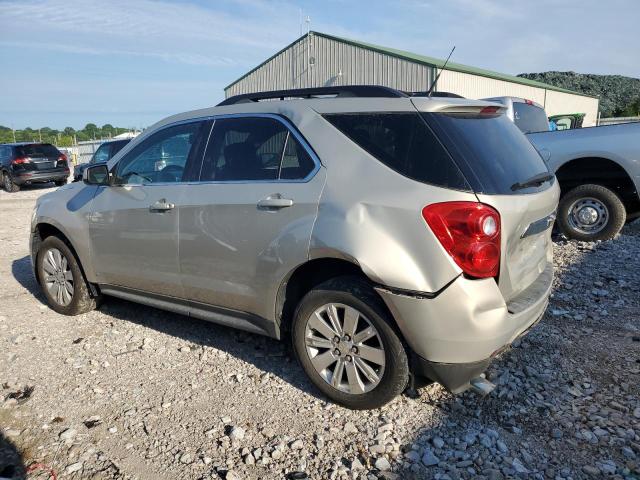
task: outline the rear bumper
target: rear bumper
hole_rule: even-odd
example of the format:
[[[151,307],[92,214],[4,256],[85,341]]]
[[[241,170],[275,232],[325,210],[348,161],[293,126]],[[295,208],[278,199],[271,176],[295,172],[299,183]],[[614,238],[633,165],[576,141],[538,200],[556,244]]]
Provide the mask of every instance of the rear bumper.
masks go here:
[[[453,391],[465,390],[469,380],[483,371],[493,357],[502,351],[540,319],[546,310],[551,289],[553,274],[552,264],[548,264],[531,286],[508,303],[505,302],[494,279],[472,280],[460,276],[433,298],[401,294],[381,287],[377,289],[394,317],[405,339],[413,351],[421,359],[418,363],[431,379],[439,381]]]
[[[34,183],[38,183],[62,180],[67,179],[71,171],[67,170],[57,170],[59,171],[37,172],[38,171],[30,172],[25,172],[13,173],[11,178],[15,184],[20,185]]]

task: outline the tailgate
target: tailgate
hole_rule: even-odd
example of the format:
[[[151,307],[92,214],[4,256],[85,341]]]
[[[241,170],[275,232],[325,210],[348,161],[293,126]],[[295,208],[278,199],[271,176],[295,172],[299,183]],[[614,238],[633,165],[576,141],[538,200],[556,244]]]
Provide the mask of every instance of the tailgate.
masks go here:
[[[499,287],[504,298],[507,302],[529,287],[545,269],[552,260],[552,248],[551,233],[555,212],[559,197],[559,188],[556,181],[554,185],[540,192],[520,195],[489,195],[477,194],[478,198],[481,202],[493,206],[501,215],[501,260],[499,282]]]

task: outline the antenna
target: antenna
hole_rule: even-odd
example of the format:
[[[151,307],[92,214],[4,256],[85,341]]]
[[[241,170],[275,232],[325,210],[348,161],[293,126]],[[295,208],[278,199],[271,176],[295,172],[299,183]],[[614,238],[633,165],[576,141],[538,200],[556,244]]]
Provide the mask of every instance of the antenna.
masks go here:
[[[453,47],[447,58],[440,71],[437,75],[427,92],[427,97],[431,97],[432,92],[433,90],[436,86],[440,76],[443,70],[444,70],[456,47],[454,45]]]

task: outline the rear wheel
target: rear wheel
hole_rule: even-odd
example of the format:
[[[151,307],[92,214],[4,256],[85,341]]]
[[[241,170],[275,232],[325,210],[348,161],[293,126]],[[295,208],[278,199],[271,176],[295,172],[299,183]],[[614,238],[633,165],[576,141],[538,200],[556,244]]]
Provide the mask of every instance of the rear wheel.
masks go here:
[[[66,243],[56,236],[49,236],[42,243],[37,255],[36,265],[38,278],[51,308],[57,312],[66,315],[76,315],[88,312],[96,308],[96,299],[92,298],[87,284],[75,256]]]
[[[407,356],[399,335],[392,326],[393,322],[375,291],[363,280],[353,277],[340,277],[326,282],[314,288],[302,299],[295,313],[292,336],[294,349],[299,362],[315,386],[332,400],[352,409],[368,409],[383,406],[402,392],[407,385],[409,372]]]
[[[20,190],[20,186],[14,183],[9,173],[5,172],[2,176],[2,184],[5,191],[12,193],[18,192]]]
[[[612,191],[600,185],[588,184],[576,187],[565,194],[560,200],[557,223],[560,230],[567,238],[585,241],[608,240],[616,236],[625,224],[626,216],[626,210],[620,198]]]
[[[68,182],[67,181],[66,179],[62,180],[58,180],[54,181],[55,185],[59,187],[64,185]]]

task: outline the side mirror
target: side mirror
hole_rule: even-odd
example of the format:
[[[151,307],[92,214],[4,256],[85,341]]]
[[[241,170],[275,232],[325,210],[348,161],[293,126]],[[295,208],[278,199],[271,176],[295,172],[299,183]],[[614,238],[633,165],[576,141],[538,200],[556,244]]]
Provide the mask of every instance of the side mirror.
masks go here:
[[[109,185],[109,172],[108,168],[106,164],[98,164],[96,165],[90,165],[84,170],[83,175],[83,183],[90,185]]]

